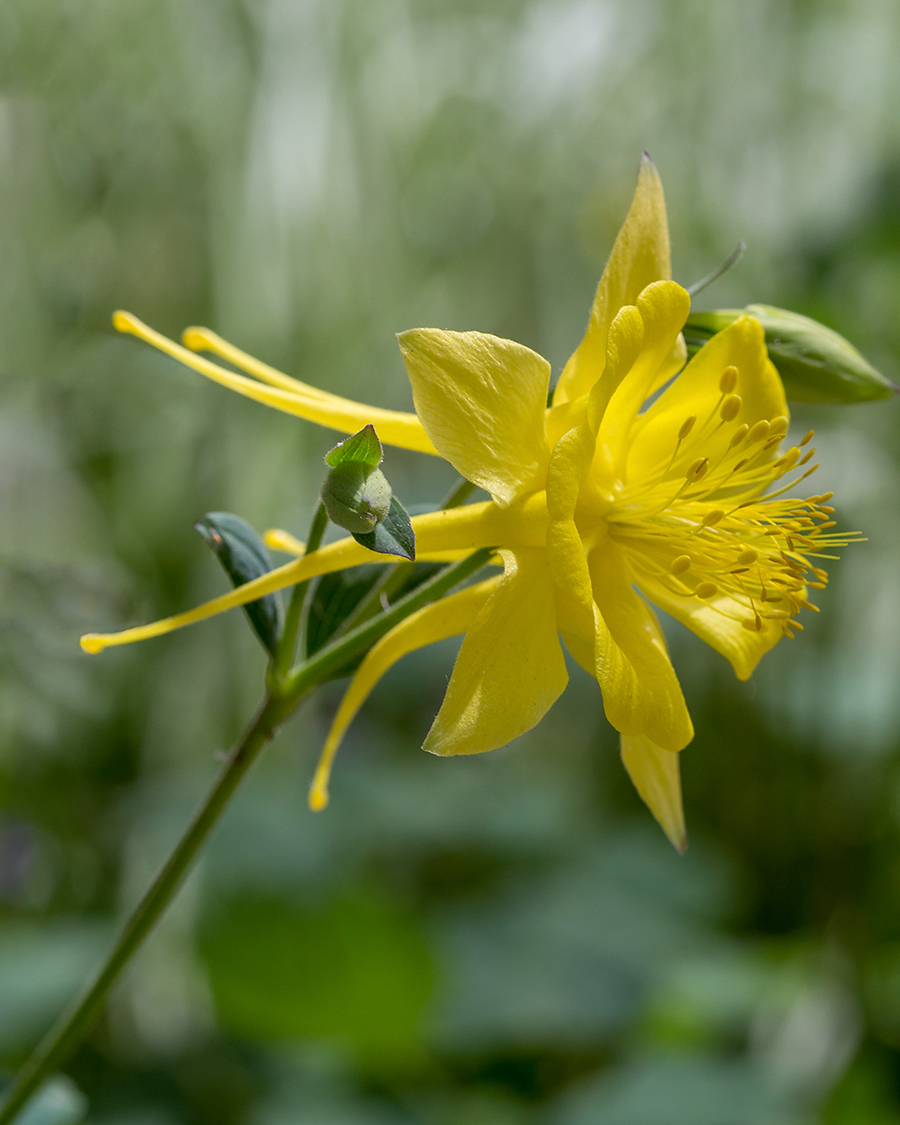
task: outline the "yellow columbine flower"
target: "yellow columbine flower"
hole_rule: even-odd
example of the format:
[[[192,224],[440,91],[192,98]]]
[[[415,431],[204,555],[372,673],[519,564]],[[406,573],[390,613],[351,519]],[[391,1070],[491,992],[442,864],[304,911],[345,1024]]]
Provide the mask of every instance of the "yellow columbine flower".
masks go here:
[[[756,320],[743,316],[710,341],[667,387],[685,361],[681,333],[691,298],[671,277],[664,195],[654,166],[645,156],[630,210],[600,282],[584,338],[564,369],[548,409],[549,363],[520,344],[479,333],[419,329],[400,335],[400,346],[412,386],[416,414],[400,414],[355,404],[306,386],[251,358],[204,329],[188,329],[181,348],[122,312],[114,323],[219,382],[264,403],[349,433],[372,421],[382,441],[444,457],[465,477],[490,493],[491,500],[413,518],[419,558],[448,559],[481,547],[495,547],[503,559],[503,574],[458,592],[411,615],[373,647],[358,670],[334,721],[311,792],[313,808],[326,804],[329,766],[345,729],[376,682],[401,655],[448,636],[465,634],[445,698],[423,746],[442,756],[496,749],[536,725],[568,683],[562,644],[600,684],[607,718],[620,733],[622,759],[637,789],[677,847],[685,844],[677,754],[693,737],[693,727],[651,601],[678,619],[729,659],[740,679],[748,678],[763,653],[800,626],[794,617],[827,575],[810,561],[849,538],[834,534],[825,496],[788,500],[784,494],[816,468],[799,446],[778,452],[789,423],[783,387],[766,353],[763,330]],[[88,651],[164,633],[310,577],[372,560],[372,553],[344,538],[188,613],[119,634],[83,638]],[[285,532],[270,532],[269,545],[299,553],[303,548]],[[242,377],[196,354],[208,352],[249,373]],[[772,492],[773,484],[796,469],[800,475]]]

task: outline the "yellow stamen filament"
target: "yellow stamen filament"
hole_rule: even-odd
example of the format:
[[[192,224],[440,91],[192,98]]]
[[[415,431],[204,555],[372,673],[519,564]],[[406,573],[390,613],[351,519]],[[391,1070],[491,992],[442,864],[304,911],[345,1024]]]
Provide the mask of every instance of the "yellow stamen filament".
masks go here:
[[[674,497],[664,481],[635,482],[605,515],[611,537],[626,545],[637,566],[660,578],[672,594],[708,600],[718,595],[708,608],[756,633],[775,628],[789,637],[796,625],[795,614],[807,607],[807,589],[825,587],[826,572],[813,567],[812,559],[830,557],[824,550],[859,539],[856,533],[834,533],[824,503],[831,494],[800,499],[785,496],[816,468],[815,463],[798,477],[772,490],[773,484],[789,474],[801,459],[801,447],[796,445],[772,462],[767,453],[782,441],[788,421],[782,416],[735,428],[724,451],[711,466],[707,457],[695,457],[684,471],[684,482]],[[693,589],[687,588],[679,580],[689,569],[694,577]],[[739,455],[748,445],[756,445],[750,457]],[[690,554],[679,552],[679,546],[691,544]],[[666,565],[656,552],[674,560]],[[719,402],[720,415],[727,399]],[[694,450],[702,439],[693,438]]]

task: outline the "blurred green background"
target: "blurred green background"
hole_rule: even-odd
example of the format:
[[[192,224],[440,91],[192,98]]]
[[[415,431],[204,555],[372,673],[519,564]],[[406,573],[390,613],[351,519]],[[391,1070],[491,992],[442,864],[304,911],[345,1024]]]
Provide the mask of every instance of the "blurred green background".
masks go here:
[[[892,0],[11,0],[0,1],[0,1054],[11,1072],[105,948],[114,924],[135,901],[257,701],[264,658],[239,613],[146,645],[89,658],[78,652],[78,634],[164,616],[227,586],[192,524],[205,510],[233,509],[255,525],[304,532],[335,435],[238,398],[110,330],[110,312],[123,306],[171,336],[198,322],[306,381],[363,400],[408,410],[411,398],[392,334],[415,325],[482,330],[524,341],[560,367],[581,336],[595,283],[631,196],[639,150],[650,149],[667,189],[676,279],[691,284],[746,239],[745,258],[699,302],[707,307],[766,301],[813,315],[845,333],[892,379],[900,376],[900,7]],[[900,525],[897,403],[795,410],[798,431],[814,426],[825,464],[813,488],[836,490],[841,523],[870,537],[835,566],[821,616],[767,657],[751,683],[738,685],[725,662],[674,625],[670,644],[699,733],[682,760],[691,849],[680,859],[627,785],[595,685],[575,668],[568,692],[538,729],[508,748],[477,759],[440,761],[418,750],[452,667],[452,644],[402,662],[373,695],[339,757],[328,812],[307,812],[305,788],[342,685],[331,685],[288,726],[239,794],[203,860],[46,1104],[43,1122],[148,1125],[896,1125],[900,1119]],[[385,467],[407,505],[438,499],[454,476],[438,461],[390,450]]]

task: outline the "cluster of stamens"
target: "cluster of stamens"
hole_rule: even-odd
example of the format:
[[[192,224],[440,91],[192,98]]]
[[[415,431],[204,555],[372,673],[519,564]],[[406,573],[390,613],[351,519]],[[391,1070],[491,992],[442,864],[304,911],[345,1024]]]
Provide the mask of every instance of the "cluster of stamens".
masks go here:
[[[858,533],[833,533],[831,493],[798,500],[784,496],[819,468],[817,463],[807,467],[816,452],[809,444],[813,431],[776,459],[773,452],[787,432],[788,420],[781,416],[747,425],[738,423],[743,404],[736,391],[738,369],[729,366],[719,381],[720,398],[703,423],[693,415],[685,419],[677,432],[674,450],[654,477],[627,484],[606,515],[611,535],[626,547],[636,567],[656,577],[675,595],[703,600],[716,611],[759,633],[775,627],[789,637],[804,627],[794,618],[801,608],[817,610],[807,599],[807,589],[824,589],[828,573],[810,560],[837,557],[826,552],[860,538]],[[719,441],[714,459],[699,454],[724,427],[734,427],[723,453]],[[798,469],[803,471],[772,492],[773,484]]]

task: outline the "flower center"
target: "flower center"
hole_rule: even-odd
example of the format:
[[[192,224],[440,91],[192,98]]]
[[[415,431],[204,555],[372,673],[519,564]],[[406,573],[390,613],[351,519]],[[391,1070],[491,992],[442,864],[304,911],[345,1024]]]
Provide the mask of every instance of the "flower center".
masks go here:
[[[646,478],[624,484],[605,515],[611,537],[625,548],[636,570],[660,581],[673,595],[704,600],[713,610],[758,633],[774,627],[789,636],[803,627],[794,617],[802,607],[818,611],[807,599],[807,588],[824,589],[828,574],[811,560],[834,558],[829,550],[860,538],[858,533],[834,533],[833,508],[826,505],[832,493],[799,499],[784,496],[819,467],[815,463],[773,491],[774,483],[811,462],[815,449],[802,450],[813,438],[813,431],[775,460],[770,458],[789,426],[786,417],[758,421],[752,426],[737,423],[743,402],[734,392],[737,372],[729,367],[720,380],[721,397],[708,418],[700,425],[695,416],[687,417],[673,434],[670,449]]]

